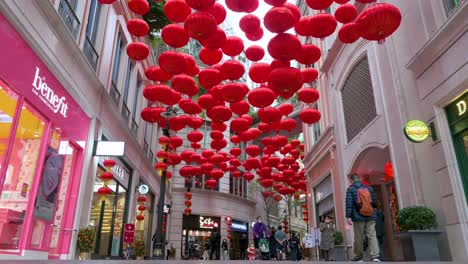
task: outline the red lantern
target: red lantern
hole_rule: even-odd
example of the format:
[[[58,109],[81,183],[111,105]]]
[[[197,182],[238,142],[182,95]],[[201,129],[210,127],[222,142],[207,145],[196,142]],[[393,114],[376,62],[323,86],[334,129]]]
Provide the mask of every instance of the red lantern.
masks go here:
[[[381,44],[384,40],[386,38],[395,32],[398,28],[401,22],[401,14],[398,8],[390,4],[386,3],[378,3],[367,8],[361,13],[356,21],[357,28],[359,33],[362,38],[369,40],[377,40]]]
[[[301,11],[298,6],[292,3],[288,3],[288,2],[283,5],[286,7],[293,13],[295,21],[294,22],[295,25],[298,21],[299,22],[301,15]]]
[[[164,12],[167,18],[172,21],[176,23],[179,23],[184,22],[186,18],[190,15],[192,11],[190,7],[187,4],[185,0],[169,0],[165,3],[164,8]]]
[[[198,10],[204,10],[210,8],[214,5],[215,1],[216,0],[186,0],[186,3],[192,8]]]
[[[199,40],[202,45],[203,46],[210,49],[217,49],[221,48],[225,45],[227,38],[226,34],[221,28],[217,27],[212,33],[205,37],[200,39]]]
[[[275,6],[280,6],[284,4],[287,0],[264,0],[264,2],[270,5]]]
[[[230,109],[227,107],[223,105],[221,106],[216,106],[212,108],[207,111],[207,115],[212,121],[220,123],[224,122],[228,120],[232,117],[232,113]]]
[[[235,83],[231,82],[233,83],[228,83],[224,85],[222,91],[223,99],[227,102],[238,102],[244,99],[244,98],[247,94],[249,90],[248,86],[246,84],[242,83]]]
[[[303,219],[306,223],[307,221],[308,223],[309,219],[308,217],[304,217]]]
[[[321,116],[320,112],[318,110],[311,108],[307,109],[305,109],[300,113],[299,117],[303,123],[310,124],[316,123],[320,120]]]
[[[241,12],[250,13],[254,11],[258,8],[259,4],[259,0],[247,0],[249,1],[243,0],[226,0],[226,6],[231,10],[235,12]]]
[[[157,163],[156,163],[154,167],[155,167],[156,170],[166,171],[168,167],[168,164],[163,162],[159,162]]]
[[[105,182],[113,179],[113,174],[110,172],[103,172],[100,176],[101,179]]]
[[[172,76],[172,75],[164,71],[158,66],[153,66],[151,67],[150,67],[145,70],[145,74],[147,78],[153,81],[158,81],[165,82],[169,80]]]
[[[221,82],[221,74],[218,70],[210,68],[208,68],[200,71],[199,76],[198,74],[198,79],[201,86],[207,89],[211,89],[213,87],[217,85]]]
[[[330,14],[326,13],[322,13],[311,17],[308,24],[309,28],[309,30],[308,34],[313,37],[322,39],[333,34],[337,26],[337,22],[334,16]]]
[[[259,147],[260,146],[254,145],[250,145],[248,146],[247,146],[245,150],[248,155],[252,157],[255,157],[259,155],[261,151]]]
[[[284,116],[288,116],[290,114],[294,111],[294,106],[290,103],[284,103],[279,106],[278,107],[278,108],[282,113]]]
[[[105,200],[105,196],[111,194],[112,192],[112,191],[109,187],[105,186],[98,188],[98,194],[100,194],[102,199]]]
[[[213,189],[216,187],[217,183],[217,181],[213,179],[209,179],[211,180],[207,180],[205,183],[205,184],[208,188]]]
[[[375,0],[355,0],[358,2],[365,4],[371,3],[377,1]]]
[[[199,132],[201,131],[196,130],[195,131],[191,131],[191,132],[187,134],[187,139],[191,142],[198,142],[202,140],[203,138],[203,133]]]
[[[350,1],[348,0],[335,0],[336,3],[340,4],[344,4]]]
[[[97,1],[101,4],[111,4],[115,2],[115,0],[99,0]]]
[[[320,48],[312,44],[306,44],[302,46],[301,51],[297,57],[296,59],[299,63],[307,65],[312,64],[313,64],[319,60],[321,56],[321,52]]]
[[[309,16],[305,17],[301,17],[299,21],[294,27],[296,33],[301,36],[308,36],[309,32],[309,27],[308,25],[311,17]]]
[[[220,4],[216,2],[211,8],[204,10],[214,16],[216,20],[218,25],[222,23],[225,19],[227,15],[225,8]]]
[[[139,206],[138,207],[138,211],[145,211],[146,210],[146,206],[142,205],[141,205]]]
[[[254,179],[254,175],[252,173],[246,172],[243,176],[245,180],[249,182]]]
[[[234,60],[229,60],[224,62],[221,66],[221,70],[220,71],[223,78],[223,79],[234,80],[240,79],[244,74],[245,73],[245,69],[243,65],[243,64],[238,61]]]
[[[250,109],[250,105],[245,101],[242,100],[242,101],[231,103],[230,106],[231,111],[239,116],[241,116],[248,113]],[[251,124],[249,121],[249,125]]]
[[[148,13],[149,9],[150,9],[149,4],[147,1],[148,0],[128,0],[128,6],[130,10],[139,15],[143,15],[147,13]]]
[[[224,138],[224,134],[220,131],[214,130],[210,132],[210,137],[215,140],[220,140]]]
[[[296,59],[301,50],[302,46],[301,42],[296,36],[286,33],[280,33],[271,39],[268,45],[268,51],[271,56],[275,59],[280,60],[291,60]]]
[[[184,117],[180,116],[176,116],[169,119],[169,123],[172,131],[178,131],[186,127],[186,121]]]
[[[198,94],[199,90],[199,89],[194,80],[192,77],[185,74],[180,74],[175,76],[174,77],[171,83],[174,90],[175,90],[188,95],[191,96]]]
[[[130,33],[135,36],[140,37],[146,36],[149,32],[149,27],[145,20],[139,19],[129,19],[127,23],[127,28],[129,32]]]
[[[199,53],[200,60],[204,63],[208,65],[212,65],[216,64],[220,62],[223,56],[222,50],[220,49],[208,49],[204,47],[202,47]]]
[[[251,66],[249,70],[249,76],[252,81],[258,83],[266,83],[271,72],[271,68],[270,64],[261,62],[257,62],[252,65]]]
[[[262,39],[262,38],[264,34],[264,32],[262,28],[260,27],[253,33],[247,33],[246,35],[247,39],[249,39],[251,41],[257,41],[261,39]]]
[[[140,214],[139,213],[136,217],[137,220],[139,221],[143,221],[144,219],[144,215]]]
[[[271,72],[268,79],[268,83],[271,89],[277,93],[284,98],[287,99],[289,98],[303,86],[303,80],[302,76],[301,71],[295,68],[277,68]]]
[[[211,126],[212,129],[215,130],[224,131],[228,128],[227,127],[224,123],[220,122],[213,122]]]
[[[158,101],[163,102],[169,96],[170,96],[172,91],[170,87],[166,85],[147,85],[143,90],[143,96],[149,101],[153,101],[151,102]]]
[[[185,214],[186,215],[190,215],[192,211],[190,208],[185,208],[184,212]]]
[[[186,192],[184,196],[186,198],[184,199],[190,200],[192,198],[192,194],[190,192]]]
[[[265,188],[271,188],[269,187],[273,186],[273,180],[269,179],[265,179],[261,181],[261,185]]]
[[[154,123],[161,119],[161,113],[165,111],[165,108],[161,107],[147,107],[143,109],[141,113],[141,116],[143,120],[150,123]]]
[[[226,38],[226,41],[222,49],[224,53],[225,54],[229,56],[236,56],[240,54],[244,49],[244,45],[242,39],[238,37],[235,36],[231,36]]]
[[[243,175],[242,174],[241,172],[236,170],[237,171],[232,172],[231,174],[233,178],[239,178]]]
[[[185,56],[181,53],[180,53],[173,51],[164,51],[159,57],[158,61],[161,68],[166,72],[174,75],[183,73],[186,71],[187,67],[187,60]]]
[[[138,61],[146,59],[148,56],[150,51],[148,47],[145,43],[139,42],[131,42],[127,47],[126,52],[127,50],[127,55],[132,59]]]
[[[289,68],[291,64],[289,60],[283,60],[285,61],[279,60],[273,60],[271,63],[271,70],[273,70],[279,68]]]
[[[338,37],[340,40],[342,42],[346,44],[355,43],[353,42],[357,41],[360,37],[356,23],[352,22],[344,25],[341,27],[338,33]]]
[[[161,32],[161,37],[165,43],[172,47],[177,48],[183,47],[184,46],[188,43],[189,39],[189,37],[183,27],[177,24],[169,24],[164,27]]]
[[[199,97],[197,103],[204,109],[208,109],[212,107],[214,103],[213,98],[211,94],[204,94]]]
[[[240,156],[242,154],[242,150],[239,148],[231,148],[230,153],[232,155],[236,157]]]
[[[301,72],[304,82],[305,83],[309,83],[313,82],[317,79],[318,75],[318,71],[316,69],[312,68],[304,68],[306,69],[302,69]]]
[[[311,8],[317,10],[324,10],[328,8],[333,2],[333,0],[306,0],[307,5]]]
[[[281,121],[281,127],[282,129],[290,132],[295,129],[297,125],[295,120],[291,118],[287,118],[282,120]]]
[[[190,14],[186,19],[184,23],[184,28],[188,35],[193,38],[198,39],[208,36],[216,30],[217,26],[216,20],[210,13],[201,11],[194,13]]]
[[[114,167],[116,165],[116,161],[111,159],[106,159],[105,161],[104,159],[103,165],[106,167]]]
[[[183,144],[183,140],[180,137],[176,136],[172,136],[170,139],[170,144],[174,147],[172,148],[177,148],[181,146]]]
[[[246,49],[245,54],[248,60],[255,62],[260,60],[264,57],[265,53],[263,48],[261,46],[255,45],[253,45]]]
[[[138,202],[143,203],[147,201],[147,198],[144,196],[139,196],[137,199]]]
[[[187,122],[187,125],[192,128],[195,129],[196,129],[200,128],[203,124],[204,122],[202,118],[198,117],[194,117],[196,116],[189,118]]]
[[[255,33],[260,27],[260,19],[256,16],[252,14],[247,14],[241,18],[239,22],[239,26],[242,31],[246,33]]]
[[[278,194],[275,194],[273,197],[276,202],[278,202],[282,200],[282,196]]]
[[[311,88],[302,88],[298,93],[298,99],[303,102],[307,104],[311,104],[315,102],[319,99],[319,91],[318,93],[317,89]]]
[[[200,70],[199,69],[193,56],[189,55],[190,54],[183,53],[183,55],[185,58],[187,63],[186,66],[184,73],[190,76],[194,76],[198,74]]]
[[[296,22],[294,13],[288,8],[283,6],[281,7],[273,7],[265,14],[264,21],[265,28],[274,33],[282,33],[292,28]]]
[[[257,113],[259,118],[261,122],[272,124],[277,122],[281,120],[282,114],[282,113],[279,109],[271,107],[261,108]]]
[[[190,200],[186,200],[185,203],[184,203],[187,208],[188,208],[192,206],[192,202]]]
[[[344,4],[337,8],[335,12],[335,17],[338,22],[345,24],[351,22],[355,20],[358,14],[357,8],[352,4]]]
[[[249,92],[248,96],[248,100],[251,105],[258,108],[261,108],[269,106],[273,103],[276,97],[273,91],[270,89],[266,87],[260,87],[254,89]]]

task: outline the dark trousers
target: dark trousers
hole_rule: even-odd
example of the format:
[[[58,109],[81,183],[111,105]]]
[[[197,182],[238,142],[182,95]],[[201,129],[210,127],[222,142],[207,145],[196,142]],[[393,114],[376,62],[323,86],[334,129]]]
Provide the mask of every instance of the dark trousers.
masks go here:
[[[210,251],[210,260],[219,260],[220,258],[220,251],[219,247],[216,247]],[[213,258],[213,255],[215,255],[215,258]]]
[[[321,250],[322,254],[322,260],[327,261],[332,261],[334,260],[333,253],[333,248],[328,249],[330,250]]]
[[[377,236],[377,238],[379,246],[379,259],[382,260],[384,259],[383,247],[384,241],[384,236]]]
[[[246,249],[242,250],[241,248],[240,253],[240,260],[245,260],[246,258]]]

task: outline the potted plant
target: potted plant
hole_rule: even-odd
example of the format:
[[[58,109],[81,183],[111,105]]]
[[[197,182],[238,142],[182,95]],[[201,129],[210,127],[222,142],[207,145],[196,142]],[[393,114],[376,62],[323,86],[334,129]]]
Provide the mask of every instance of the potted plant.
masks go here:
[[[334,241],[335,245],[334,254],[334,260],[339,261],[347,261],[347,257],[346,247],[343,245],[342,245],[344,238],[343,240],[343,235],[341,231],[337,230],[336,230],[334,234]]]
[[[397,224],[401,232],[397,236],[401,238],[403,253],[406,261],[440,261],[438,238],[441,233],[442,232],[436,229],[438,225],[435,213],[430,208],[423,206],[416,206],[412,207],[408,207],[400,210],[397,216]]]
[[[77,246],[80,252],[80,260],[89,260],[92,252],[93,252],[94,248],[95,238],[96,233],[94,228],[92,227],[88,227],[79,230],[77,241]]]
[[[145,244],[143,240],[136,240],[134,243],[134,253],[137,259],[138,260],[142,260],[144,259],[145,251]]]

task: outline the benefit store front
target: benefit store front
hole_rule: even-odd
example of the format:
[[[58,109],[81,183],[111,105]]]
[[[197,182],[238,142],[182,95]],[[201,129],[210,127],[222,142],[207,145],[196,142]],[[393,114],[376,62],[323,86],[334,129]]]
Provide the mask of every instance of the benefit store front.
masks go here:
[[[0,13],[0,40],[1,44],[0,55],[0,226],[0,257],[12,258],[27,255],[36,259],[58,258],[69,253],[77,200],[79,192],[84,152],[87,140],[90,120],[86,114],[53,74],[3,16]]]

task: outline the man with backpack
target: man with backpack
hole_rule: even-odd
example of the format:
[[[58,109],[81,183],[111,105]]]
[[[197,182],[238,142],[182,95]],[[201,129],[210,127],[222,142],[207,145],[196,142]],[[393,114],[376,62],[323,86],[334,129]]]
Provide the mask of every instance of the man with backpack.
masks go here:
[[[379,248],[375,229],[377,200],[373,188],[365,185],[360,180],[359,175],[353,174],[350,178],[352,184],[348,187],[346,195],[346,216],[348,224],[353,226],[354,232],[354,251],[355,257],[351,260],[362,262],[363,260],[363,248],[364,240],[367,236],[371,260],[375,262],[380,262],[379,257]]]

